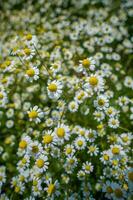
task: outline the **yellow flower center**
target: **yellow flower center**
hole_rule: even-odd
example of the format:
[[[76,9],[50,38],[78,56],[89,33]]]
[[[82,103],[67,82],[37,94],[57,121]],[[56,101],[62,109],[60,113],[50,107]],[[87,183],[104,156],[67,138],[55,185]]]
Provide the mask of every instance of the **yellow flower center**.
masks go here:
[[[112,153],[115,154],[119,154],[120,153],[120,149],[117,147],[113,147],[112,149]]]
[[[84,136],[85,135],[85,131],[83,130],[81,130],[80,133],[80,135]]]
[[[55,192],[55,185],[51,183],[52,184],[49,184],[47,191],[48,194],[50,195]]]
[[[7,78],[3,78],[2,81],[3,84],[7,83]]]
[[[57,129],[56,133],[58,137],[63,138],[65,136],[65,132],[64,128],[57,128]]]
[[[12,61],[7,60],[9,61],[5,61],[5,65],[8,66],[10,66],[11,62]]]
[[[81,140],[80,139],[77,143],[79,147],[80,145],[80,148],[83,144],[83,141]]]
[[[23,141],[20,141],[19,146],[19,148],[24,149],[27,147],[27,142],[25,140],[21,140]]]
[[[20,192],[20,187],[16,186],[15,188],[15,192],[18,193]]]
[[[133,172],[129,172],[128,175],[128,179],[133,182]]]
[[[71,165],[74,164],[75,160],[74,162],[74,159],[71,158],[69,161],[69,162]]]
[[[42,159],[38,159],[36,163],[37,167],[42,168],[44,165],[44,160]]]
[[[108,193],[113,193],[113,189],[109,186],[106,188],[107,192]]]
[[[30,55],[31,54],[31,50],[29,48],[25,48],[24,51],[24,52],[26,55]]]
[[[32,111],[28,113],[29,118],[36,118],[38,115],[37,111],[33,110]]]
[[[96,86],[98,83],[98,78],[95,76],[93,76],[89,78],[89,84],[92,86]]]
[[[34,69],[30,68],[32,69],[28,69],[26,72],[27,75],[31,77],[32,77],[36,74],[35,73]]]
[[[32,146],[32,152],[34,153],[38,153],[39,149],[38,150],[38,146],[34,146],[36,145]]]
[[[89,133],[88,136],[90,139],[94,137],[94,134],[93,133]]]
[[[115,167],[116,166],[118,165],[118,161],[117,160],[113,160],[112,163]]]
[[[43,136],[43,143],[48,144],[52,142],[53,141],[53,137],[52,136],[47,134],[48,135]]]
[[[22,160],[23,165],[24,163],[25,165],[27,161],[24,157]]]
[[[112,125],[116,125],[116,120],[112,120]]]
[[[120,188],[116,188],[114,191],[115,195],[117,198],[121,198],[123,195],[122,190]]]
[[[0,99],[3,99],[4,96],[1,92],[0,95]]]
[[[66,151],[67,154],[71,154],[72,152],[72,148],[67,148]]]
[[[48,90],[52,92],[56,92],[57,90],[57,85],[53,83],[52,83],[48,86]]]
[[[107,112],[108,112],[109,115],[113,113],[111,112],[113,112],[111,108],[109,108]]]
[[[25,179],[25,178],[22,174],[19,178],[22,183]]]
[[[109,160],[109,156],[106,154],[103,155],[104,160],[108,161]]]
[[[90,165],[86,165],[85,168],[85,170],[90,171],[91,167]]]
[[[37,180],[33,180],[33,186],[37,186],[38,183]]]
[[[94,146],[90,146],[89,149],[90,152],[94,152],[96,148]]]
[[[87,68],[88,67],[90,66],[90,60],[88,59],[84,59],[82,62],[83,67]]]
[[[126,137],[122,137],[122,141],[126,143],[127,141],[128,143],[129,138],[128,140],[128,136],[124,136]]]
[[[99,99],[98,102],[99,105],[102,106],[106,103],[105,102],[103,99]]]
[[[27,34],[26,37],[26,38],[29,42],[32,38],[32,34]]]

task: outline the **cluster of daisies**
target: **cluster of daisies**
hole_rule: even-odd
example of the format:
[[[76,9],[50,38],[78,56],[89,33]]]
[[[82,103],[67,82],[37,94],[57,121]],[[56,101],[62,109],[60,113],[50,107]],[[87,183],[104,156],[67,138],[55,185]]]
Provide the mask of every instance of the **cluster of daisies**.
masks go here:
[[[133,178],[132,145],[133,137],[132,133],[133,119],[133,72],[131,64],[133,59],[132,55],[133,49],[133,38],[131,35],[131,18],[133,14],[132,1],[115,2],[108,0],[87,1],[42,0],[35,1],[30,0],[26,3],[7,0],[2,6],[2,17],[0,35],[1,35],[0,62],[0,200],[16,200],[20,199],[27,200],[45,199],[46,200],[99,200],[103,199],[116,200],[132,200],[133,196]]]

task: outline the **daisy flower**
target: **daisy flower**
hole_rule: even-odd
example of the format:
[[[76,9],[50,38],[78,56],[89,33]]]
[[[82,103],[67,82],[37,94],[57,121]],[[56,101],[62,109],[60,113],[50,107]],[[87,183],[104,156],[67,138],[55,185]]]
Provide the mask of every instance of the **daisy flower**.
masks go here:
[[[55,141],[60,144],[64,143],[65,140],[69,140],[70,135],[70,131],[68,126],[63,124],[58,124],[57,129],[56,127],[54,131],[55,137]]]
[[[48,161],[48,157],[43,155],[40,155],[37,159],[35,163],[35,166],[40,173],[45,172],[48,168],[49,162]]]
[[[97,136],[97,132],[94,130],[91,129],[87,131],[85,135],[86,140],[90,142],[94,142],[94,141]]]
[[[129,88],[133,89],[133,81],[132,77],[128,76],[126,76],[124,81],[124,85]]]
[[[97,109],[101,110],[105,110],[109,105],[109,101],[105,95],[100,95],[96,98],[98,99],[94,101],[94,105]]]
[[[5,91],[3,91],[5,90],[0,88],[0,107],[4,107],[5,105],[8,101],[7,95]]]
[[[112,183],[111,182],[107,180],[106,183],[104,183],[102,187],[102,191],[105,193],[105,197],[109,198],[107,199],[112,199],[113,190],[112,185]]]
[[[84,137],[80,136],[76,138],[74,142],[75,146],[76,149],[81,150],[85,149],[86,145],[86,142]]]
[[[102,152],[101,155],[100,159],[103,164],[105,164],[109,163],[110,159],[110,152],[105,150],[105,151]]]
[[[114,183],[111,184],[113,190],[112,199],[115,200],[125,200],[126,197],[127,199],[127,195],[125,190],[117,183],[112,182]]]
[[[86,90],[87,91],[89,89],[91,89],[96,92],[99,92],[104,90],[104,82],[102,77],[96,74],[92,74],[90,77],[86,78],[86,82],[84,86],[84,87]]]
[[[79,60],[80,64],[77,70],[79,71],[77,72],[81,72],[86,73],[88,71],[94,71],[95,69],[95,64],[96,64],[95,60],[91,57],[84,59],[80,61]]]
[[[118,157],[118,158],[123,155],[125,155],[125,151],[124,153],[123,148],[121,145],[117,145],[115,144],[110,146],[110,150],[109,153],[110,157]]]
[[[85,174],[84,170],[80,170],[79,172],[78,170],[77,177],[79,180],[84,180],[85,178]]]
[[[64,152],[66,155],[73,155],[75,152],[74,146],[69,144],[68,143],[65,147]]]
[[[91,162],[86,161],[88,162],[84,163],[83,162],[83,167],[82,168],[86,174],[90,174],[93,170],[94,167],[92,166]]]
[[[28,46],[24,48],[23,51],[23,56],[24,54],[23,59],[25,60],[29,60],[33,58],[35,54],[35,50],[32,48]]]
[[[99,122],[103,120],[104,118],[105,120],[105,114],[103,112],[99,111],[95,111],[93,114],[95,119]]]
[[[32,109],[31,107],[29,112],[28,110],[28,116],[30,121],[35,121],[33,122],[37,123],[41,122],[41,119],[39,119],[43,117],[43,113],[40,108],[37,107],[39,106],[34,106]]]
[[[40,154],[45,153],[43,151],[43,147],[41,143],[40,144],[37,140],[35,141],[31,141],[29,144],[28,148],[28,152],[27,153],[34,157],[38,157]]]
[[[33,67],[29,68],[27,71],[26,69],[25,75],[26,79],[30,81],[30,82],[34,82],[32,81],[35,80],[39,79],[39,75],[38,77],[39,73],[39,69],[36,67]]]
[[[36,46],[38,42],[37,37],[36,36],[31,34],[32,33],[27,33],[29,34],[26,34],[24,38],[24,42],[25,42],[27,46],[32,46],[32,45]]]
[[[51,178],[49,178],[49,179],[45,181],[46,185],[47,185],[44,189],[47,193],[48,197],[52,200],[54,200],[56,196],[57,198],[60,194],[59,188],[59,184],[57,180],[53,182]]]
[[[116,118],[111,117],[108,122],[109,127],[110,127],[114,129],[118,128],[119,126],[119,120]]]
[[[70,164],[71,169],[75,168],[77,166],[78,162],[76,157],[72,155],[68,155],[67,160],[66,158],[66,162],[69,166]]]
[[[75,112],[77,111],[79,106],[77,102],[75,101],[71,101],[68,105],[68,107],[69,111],[74,113]]]
[[[78,91],[77,90],[75,97],[74,96],[75,101],[79,104],[83,103],[84,101],[87,97],[88,96],[86,92],[82,90]]]
[[[58,72],[61,70],[61,64],[58,60],[57,62],[52,63],[50,69],[51,71],[52,69],[52,72],[56,74]]]
[[[53,134],[52,130],[49,130],[44,133],[42,142],[45,146],[47,149],[47,147],[51,147],[55,144],[54,137],[54,132]]]
[[[97,156],[99,152],[99,150],[97,146],[96,145],[92,145],[88,147],[88,152],[90,156],[94,156],[93,155]]]
[[[62,86],[61,82],[55,80],[53,81],[49,83],[48,82],[47,90],[49,98],[53,99],[57,99],[61,96],[63,84]]]

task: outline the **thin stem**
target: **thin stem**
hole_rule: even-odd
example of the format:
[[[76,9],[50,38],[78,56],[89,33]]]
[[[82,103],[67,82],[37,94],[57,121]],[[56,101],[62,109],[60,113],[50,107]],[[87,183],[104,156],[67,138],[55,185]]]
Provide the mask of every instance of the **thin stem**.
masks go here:
[[[120,127],[119,128],[125,131],[129,131],[128,132],[130,131],[126,128]]]
[[[48,73],[52,78],[53,79],[55,78],[51,75],[53,74],[50,74],[49,69],[48,70],[47,66],[44,65],[42,58],[38,50],[34,44],[33,45],[35,50],[40,59],[43,66],[44,66]]]

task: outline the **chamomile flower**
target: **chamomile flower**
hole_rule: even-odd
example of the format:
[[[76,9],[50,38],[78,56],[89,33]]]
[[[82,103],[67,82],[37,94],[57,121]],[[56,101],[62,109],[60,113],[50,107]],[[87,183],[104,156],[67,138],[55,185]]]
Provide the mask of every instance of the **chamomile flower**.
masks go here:
[[[84,86],[86,90],[86,91],[91,88],[94,92],[100,92],[104,90],[104,82],[102,77],[96,74],[90,74],[92,75],[86,78],[86,82]]]
[[[45,172],[48,168],[49,162],[48,161],[48,157],[43,155],[40,155],[37,159],[35,163],[35,166],[40,173]]]
[[[54,137],[54,132],[53,134],[52,130],[47,130],[49,131],[44,132],[42,143],[46,146],[44,147],[51,147],[55,144]]]
[[[25,42],[27,46],[32,46],[32,45],[36,46],[38,42],[37,37],[36,36],[31,34],[32,33],[27,33],[29,34],[26,34],[24,38],[24,42]]]
[[[43,113],[40,108],[37,107],[39,106],[34,106],[32,109],[31,107],[29,112],[28,110],[28,116],[30,121],[35,121],[33,122],[37,123],[41,122],[41,119],[39,119],[43,117]]]
[[[54,197],[58,197],[60,194],[59,188],[59,184],[58,180],[54,181],[50,178],[49,179],[45,181],[45,182],[47,186],[43,189],[47,192],[49,199],[51,199],[52,200],[56,198]]]
[[[47,90],[49,98],[53,99],[57,99],[61,96],[62,90],[63,85],[62,85],[60,81],[57,81],[55,80],[53,81],[49,83],[48,82]]]
[[[23,59],[25,60],[29,60],[33,58],[35,54],[35,50],[32,48],[28,46],[24,48],[23,51]]]
[[[70,135],[70,131],[68,126],[63,124],[57,124],[59,125],[55,128],[54,133],[55,137],[55,141],[60,144],[64,143],[65,140],[69,140]]]
[[[69,144],[68,143],[65,147],[64,152],[66,155],[73,155],[75,152],[74,146]]]
[[[109,153],[110,157],[118,157],[118,158],[123,155],[125,154],[123,150],[123,147],[120,145],[112,145],[111,144]]]
[[[0,87],[0,107],[4,107],[7,103],[8,101],[7,94],[4,89],[1,89]]]
[[[127,195],[125,190],[117,183],[112,182],[114,183],[110,184],[112,185],[113,192],[112,197],[113,200],[119,200],[117,199],[121,200],[125,200],[123,199],[127,198]]]
[[[78,71],[81,72],[85,73],[89,71],[94,71],[95,69],[95,64],[96,64],[95,60],[91,57],[84,59],[80,61],[80,64],[78,68]]]
[[[85,149],[86,145],[86,142],[84,137],[79,136],[79,137],[76,138],[74,142],[75,146],[76,149],[81,150]]]
[[[91,129],[87,131],[85,135],[86,140],[90,142],[94,142],[96,137],[97,137],[97,132],[94,130]]]
[[[68,106],[69,111],[74,113],[75,112],[77,111],[79,106],[77,102],[75,101],[71,101]]]
[[[94,167],[92,166],[91,162],[86,161],[88,162],[84,163],[83,162],[83,167],[82,168],[86,174],[90,174],[93,170]]]
[[[111,117],[108,122],[109,127],[110,127],[114,129],[118,128],[119,126],[119,120],[116,118]]]
[[[35,80],[39,79],[39,69],[36,67],[30,67],[30,68],[26,70],[25,75],[26,79],[30,81],[30,82],[34,82],[32,81]]]
[[[98,154],[99,150],[97,146],[96,145],[92,145],[88,147],[88,152],[90,156],[94,156],[92,155],[97,156]]]
[[[94,101],[94,106],[99,110],[104,110],[109,106],[109,102],[106,96],[104,95],[99,95],[97,99],[97,100]]]
[[[105,151],[102,152],[101,155],[100,159],[103,164],[108,164],[110,160],[110,152],[105,150]]]

